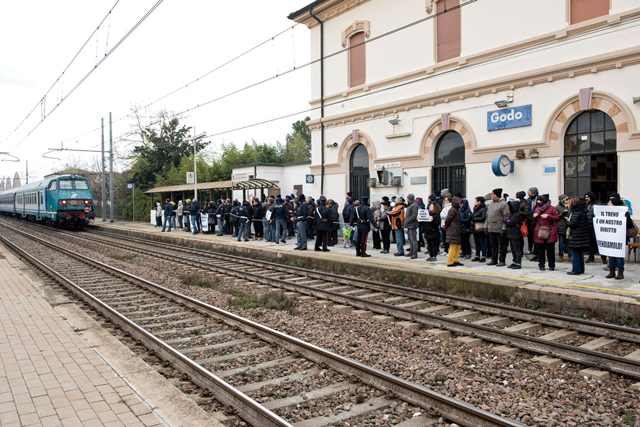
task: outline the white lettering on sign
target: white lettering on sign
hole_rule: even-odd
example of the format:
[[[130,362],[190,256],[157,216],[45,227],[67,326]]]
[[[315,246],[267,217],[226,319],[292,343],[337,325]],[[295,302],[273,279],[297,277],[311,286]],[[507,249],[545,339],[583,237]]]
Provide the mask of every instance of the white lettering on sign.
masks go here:
[[[506,114],[499,114],[498,112],[494,112],[491,116],[491,121],[494,123],[503,122],[522,119],[523,115],[521,111],[514,112],[513,109],[510,113]]]
[[[396,168],[401,167],[401,162],[389,162],[391,163],[386,163],[374,164],[374,168],[376,169],[391,168]]]

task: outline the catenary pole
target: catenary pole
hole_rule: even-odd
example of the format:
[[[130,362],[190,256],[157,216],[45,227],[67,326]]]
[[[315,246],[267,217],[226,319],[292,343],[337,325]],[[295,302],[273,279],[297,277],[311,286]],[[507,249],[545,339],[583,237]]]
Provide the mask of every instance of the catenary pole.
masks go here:
[[[193,129],[194,141],[194,191],[194,199],[197,199],[197,174],[196,155],[196,147],[197,139],[195,139],[196,132],[195,125]]]
[[[106,223],[106,181],[105,158],[105,152],[104,129],[104,117],[101,120],[101,128],[102,132],[101,137],[102,164],[102,175],[101,173],[102,180],[102,184],[101,188],[102,192],[102,221]]]
[[[114,205],[113,182],[114,177],[113,164],[113,150],[112,127],[112,114],[110,111],[109,116],[109,132],[110,154],[110,178],[109,182],[110,204],[110,222],[114,222]]]

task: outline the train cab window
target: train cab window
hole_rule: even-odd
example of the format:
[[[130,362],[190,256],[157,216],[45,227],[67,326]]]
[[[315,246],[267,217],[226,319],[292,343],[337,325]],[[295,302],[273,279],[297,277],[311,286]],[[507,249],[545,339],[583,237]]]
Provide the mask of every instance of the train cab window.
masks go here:
[[[73,188],[73,184],[71,180],[61,180],[59,181],[60,185],[60,189],[63,190],[72,190]]]
[[[89,189],[88,182],[83,180],[74,180],[75,188],[77,190],[87,190]]]
[[[56,190],[57,188],[57,181],[53,181],[51,182],[50,183],[48,189],[51,190]]]

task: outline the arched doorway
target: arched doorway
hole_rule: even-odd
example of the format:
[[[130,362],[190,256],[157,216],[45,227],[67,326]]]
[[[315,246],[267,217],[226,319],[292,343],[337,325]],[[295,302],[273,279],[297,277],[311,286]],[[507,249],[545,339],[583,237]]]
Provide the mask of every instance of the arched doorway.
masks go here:
[[[443,189],[449,189],[452,195],[459,193],[466,198],[466,177],[465,154],[465,145],[462,137],[457,131],[449,131],[441,136],[436,146],[434,161],[434,165],[432,169],[432,178],[433,192],[439,191]]]
[[[364,196],[369,197],[370,191],[368,183],[369,177],[369,154],[367,149],[364,144],[360,144],[352,151],[350,162],[350,190],[353,194],[354,200],[360,200]]]
[[[599,110],[592,110],[585,112],[574,118],[567,128],[564,139],[564,193],[570,197],[583,197],[586,192],[592,191],[596,194],[596,198],[601,201],[607,201],[610,194],[616,192],[618,188],[617,177],[617,135],[615,123],[609,115]]]

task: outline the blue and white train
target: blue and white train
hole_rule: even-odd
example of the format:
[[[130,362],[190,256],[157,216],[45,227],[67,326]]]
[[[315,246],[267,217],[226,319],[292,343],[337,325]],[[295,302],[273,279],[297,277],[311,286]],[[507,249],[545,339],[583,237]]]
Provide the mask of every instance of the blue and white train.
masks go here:
[[[62,175],[0,192],[0,214],[30,221],[38,221],[55,226],[73,226],[81,228],[95,218],[93,201],[88,179],[79,175]]]

